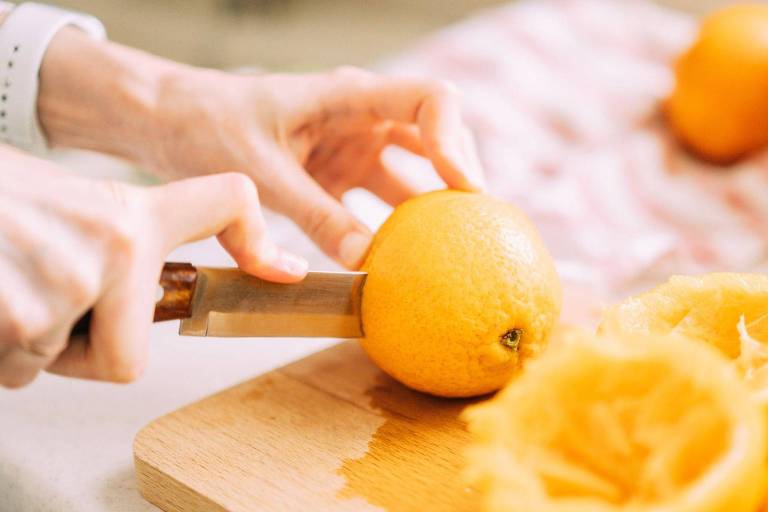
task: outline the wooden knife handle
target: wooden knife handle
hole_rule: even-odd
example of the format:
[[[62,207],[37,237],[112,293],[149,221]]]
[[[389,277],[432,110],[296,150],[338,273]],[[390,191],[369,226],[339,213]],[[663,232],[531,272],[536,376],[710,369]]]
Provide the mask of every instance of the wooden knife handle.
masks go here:
[[[197,270],[193,265],[186,263],[166,262],[162,270],[159,282],[164,292],[163,297],[155,304],[154,322],[187,318],[191,316],[192,300],[197,280]],[[89,310],[74,326],[70,337],[81,336],[87,336],[90,331],[90,327],[93,310]]]

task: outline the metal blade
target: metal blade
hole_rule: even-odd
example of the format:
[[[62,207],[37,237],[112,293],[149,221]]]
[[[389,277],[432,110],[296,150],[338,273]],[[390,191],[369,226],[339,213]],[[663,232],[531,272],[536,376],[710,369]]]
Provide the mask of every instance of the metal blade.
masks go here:
[[[181,321],[179,334],[191,336],[250,337],[324,337],[355,338],[363,336],[360,314],[361,297],[366,274],[358,272],[310,272],[302,282],[291,284],[280,284],[264,281],[236,269],[198,267],[198,277],[192,305],[192,316]]]

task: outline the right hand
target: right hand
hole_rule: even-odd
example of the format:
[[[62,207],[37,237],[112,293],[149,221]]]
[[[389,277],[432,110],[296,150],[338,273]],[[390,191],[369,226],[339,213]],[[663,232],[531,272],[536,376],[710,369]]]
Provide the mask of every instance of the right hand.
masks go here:
[[[255,186],[249,178],[233,172],[185,180],[158,187],[143,188],[112,182],[80,179],[50,163],[0,145],[0,327],[0,386],[19,387],[31,382],[41,370],[76,377],[123,382],[132,381],[140,375],[147,359],[149,327],[152,321],[157,283],[166,255],[179,244],[217,234],[220,242],[243,270],[264,279],[281,282],[299,281],[307,272],[307,262],[276,247],[267,236]],[[77,319],[93,307],[93,318],[88,339],[70,339],[70,332]]]

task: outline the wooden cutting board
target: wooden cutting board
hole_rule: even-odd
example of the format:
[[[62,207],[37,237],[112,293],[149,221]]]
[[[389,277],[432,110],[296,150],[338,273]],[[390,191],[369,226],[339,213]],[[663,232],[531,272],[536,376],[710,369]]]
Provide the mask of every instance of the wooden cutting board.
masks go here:
[[[147,425],[136,437],[134,448],[136,472],[141,493],[150,502],[167,511],[203,511],[220,510],[243,511],[442,511],[468,511],[477,509],[478,495],[462,484],[463,451],[469,437],[458,415],[472,401],[440,399],[414,392],[393,381],[374,366],[355,342],[345,342],[178,410]]]

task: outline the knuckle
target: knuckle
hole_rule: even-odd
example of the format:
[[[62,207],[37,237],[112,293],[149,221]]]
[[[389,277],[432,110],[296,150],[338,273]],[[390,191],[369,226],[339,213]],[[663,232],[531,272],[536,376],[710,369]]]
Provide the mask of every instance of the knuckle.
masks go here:
[[[43,292],[30,290],[23,282],[15,281],[8,288],[0,287],[0,345],[5,344],[27,350],[30,341],[41,337],[49,331],[54,322],[54,316],[53,303],[48,295]]]
[[[79,310],[92,305],[100,293],[101,286],[101,274],[98,270],[100,266],[98,261],[86,256],[79,259],[63,256],[55,259],[55,266],[51,268],[50,273],[55,276],[55,283],[51,286],[52,292],[54,288],[60,295],[59,307],[53,309],[60,314],[64,312],[61,308],[65,305],[68,310]]]
[[[109,233],[108,238],[108,243],[112,254],[121,262],[128,263],[135,261],[139,248],[139,231],[138,226],[133,218],[117,218],[111,220],[108,229]]]
[[[7,343],[22,346],[28,338],[28,331],[26,323],[12,311],[7,311],[3,322],[2,329],[3,337]]]
[[[335,68],[332,72],[332,77],[343,82],[350,83],[360,83],[369,81],[374,75],[372,72],[353,66],[342,66]]]
[[[94,303],[100,292],[100,284],[95,273],[81,272],[70,279],[69,287],[72,304],[75,308],[80,309],[90,306]]]
[[[34,315],[31,311],[27,312],[21,311],[16,307],[10,307],[6,309],[2,325],[2,330],[3,338],[11,344],[16,345],[29,352],[35,352],[35,347],[31,340],[34,340],[43,335],[49,328],[50,323],[48,315],[38,312]]]
[[[241,173],[232,172],[220,175],[228,197],[237,204],[244,208],[256,205],[258,204],[258,195],[256,186],[252,179]]]
[[[135,187],[115,181],[109,181],[105,183],[108,196],[112,204],[118,206],[110,216],[99,216],[96,220],[97,225],[95,229],[100,230],[103,237],[112,253],[121,258],[131,259],[135,254],[142,234],[140,229],[147,216],[146,204],[142,200],[142,195],[136,193]]]
[[[52,339],[48,336],[40,338],[36,338],[24,344],[27,352],[45,360],[49,360],[54,358],[62,352],[66,346],[67,339],[62,338],[56,339]]]
[[[304,229],[309,236],[317,240],[325,237],[327,232],[331,228],[333,220],[333,213],[326,209],[321,207],[313,207],[306,212],[304,220]]]

